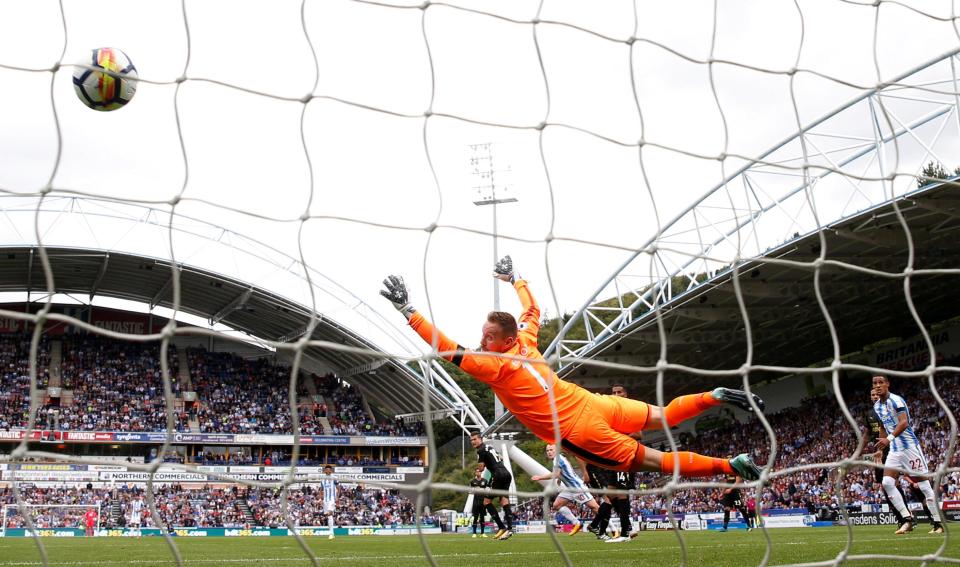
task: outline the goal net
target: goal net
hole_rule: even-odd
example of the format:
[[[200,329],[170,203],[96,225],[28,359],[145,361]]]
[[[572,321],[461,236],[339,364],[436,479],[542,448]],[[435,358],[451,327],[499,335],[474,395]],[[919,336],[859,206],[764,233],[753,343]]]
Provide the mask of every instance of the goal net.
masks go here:
[[[170,448],[190,418],[216,434],[217,412],[192,417],[176,402],[183,375],[175,341],[184,337],[269,349],[291,362],[285,414],[270,426],[293,434],[289,470],[276,479],[239,478],[206,469],[203,474],[260,491],[315,565],[318,556],[295,529],[299,521],[323,526],[325,512],[287,498],[292,490],[317,489],[319,471],[302,472],[301,375],[340,357],[355,361],[342,376],[367,394],[397,399],[395,415],[424,419],[430,457],[414,513],[426,560],[437,563],[420,527],[427,498],[436,489],[469,492],[469,487],[435,481],[434,417],[457,416],[459,429],[503,433],[510,419],[476,407],[438,361],[444,354],[419,340],[378,293],[386,274],[403,274],[416,307],[448,335],[467,342],[492,307],[518,313],[519,301],[490,287],[491,264],[506,253],[535,288],[543,309],[542,349],[561,378],[605,393],[618,382],[649,403],[665,407],[673,395],[725,386],[764,393],[770,417],[713,413],[694,430],[656,432],[645,441],[665,450],[749,452],[765,472],[742,487],[760,513],[816,485],[811,517],[847,525],[840,551],[802,550],[793,564],[838,564],[855,559],[950,561],[947,538],[929,553],[854,550],[853,512],[879,503],[879,491],[864,486],[876,468],[862,424],[871,390],[857,375],[885,374],[908,396],[932,484],[942,502],[960,481],[956,451],[957,357],[950,335],[958,316],[951,290],[960,270],[953,236],[959,227],[960,37],[954,4],[905,1],[618,3],[336,0],[324,2],[150,4],[104,11],[85,4],[20,3],[0,12],[0,156],[0,229],[6,247],[30,247],[30,262],[0,315],[26,325],[25,372],[3,377],[2,403],[26,405],[24,421],[1,429],[27,432],[3,464],[42,459],[109,465],[116,462],[36,450],[31,432],[82,418],[46,408],[38,393],[54,380],[86,378],[44,375],[55,355],[43,334],[58,325],[137,345],[138,356],[151,360],[150,422],[130,431],[164,432],[156,453],[126,468],[147,475],[146,508],[160,518],[154,493],[162,469],[201,474]],[[129,291],[156,265],[170,276],[152,293],[128,294],[167,319],[142,333],[96,325],[71,312],[53,311],[54,302],[88,303],[104,288],[109,259],[74,288],[59,284],[48,249],[104,251],[147,258],[125,282]],[[135,97],[123,109],[92,112],[75,97],[70,75],[90,48],[121,47],[140,72]],[[727,482],[718,477],[696,482],[667,474],[647,476],[631,496],[665,527],[708,527],[692,519]],[[81,507],[31,506],[15,477],[3,519],[34,530],[73,518]],[[200,314],[197,288],[183,284],[201,268],[247,285],[247,290]],[[288,325],[259,337],[229,325],[230,315],[247,309],[264,289],[278,297],[275,312],[250,315]],[[392,363],[420,374],[416,390],[372,379]],[[513,491],[514,499],[542,498],[544,517],[557,489],[549,483],[543,491]],[[675,556],[686,563],[688,541],[679,530]],[[567,545],[551,535],[561,561],[571,564]],[[285,316],[299,309],[307,315],[296,329]],[[412,488],[375,478],[366,487]],[[532,469],[541,466],[527,455],[507,454]],[[766,534],[764,564],[777,544]],[[178,545],[167,535],[172,555],[181,564]],[[341,333],[317,339],[324,327]]]

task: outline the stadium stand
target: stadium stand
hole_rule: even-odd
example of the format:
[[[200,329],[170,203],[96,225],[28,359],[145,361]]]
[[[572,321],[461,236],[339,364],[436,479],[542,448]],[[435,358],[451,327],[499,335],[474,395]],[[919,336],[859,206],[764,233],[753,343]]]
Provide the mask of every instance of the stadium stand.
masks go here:
[[[163,431],[167,428],[158,345],[127,342],[78,333],[51,342],[45,336],[40,345],[38,386],[45,398],[37,416],[38,427],[66,431],[125,431],[136,432]],[[179,432],[292,434],[288,397],[289,367],[264,358],[246,359],[233,353],[211,352],[201,348],[169,349],[168,359],[175,402],[176,428]],[[377,421],[357,389],[333,376],[302,375],[297,379],[301,435],[346,435],[411,436],[423,434],[422,423],[408,425],[398,421]],[[2,370],[0,385],[0,430],[26,427],[29,408],[29,334],[5,334],[0,337],[0,363]],[[185,404],[183,395],[188,384],[196,393],[196,404]],[[186,376],[181,369],[180,352],[186,353]],[[57,387],[59,395],[52,398],[48,392]]]
[[[249,528],[254,526],[285,527],[281,512],[280,493],[272,489],[214,486],[189,489],[175,483],[155,488],[156,505],[164,527],[208,527]],[[339,526],[386,526],[414,523],[414,503],[400,493],[376,489],[365,489],[360,485],[339,485],[336,521]],[[40,505],[47,504],[100,505],[102,512],[101,524],[107,528],[124,526],[128,517],[131,500],[146,498],[141,488],[56,488],[22,487],[22,497],[27,503]],[[297,526],[326,526],[321,500],[311,486],[302,489],[290,490],[288,494],[290,517]],[[83,509],[60,510],[39,508],[36,520],[41,527],[57,527],[80,526]],[[12,489],[0,489],[0,505],[16,504]],[[23,517],[18,514],[8,514],[6,528],[23,527]],[[147,524],[156,525],[148,519]]]

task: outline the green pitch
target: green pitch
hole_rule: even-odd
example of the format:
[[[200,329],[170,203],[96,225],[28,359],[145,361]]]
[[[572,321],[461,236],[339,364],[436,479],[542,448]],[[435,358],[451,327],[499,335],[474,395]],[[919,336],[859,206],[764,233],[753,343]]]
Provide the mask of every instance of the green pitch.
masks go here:
[[[494,566],[526,567],[562,565],[562,561],[549,535],[518,535],[504,542],[459,535],[442,535],[427,537],[434,559],[440,565],[455,567]],[[294,538],[175,538],[186,565],[203,567],[253,565],[276,567],[311,565]],[[163,538],[44,539],[51,565],[103,567],[127,565],[142,567],[174,564]],[[680,548],[675,534],[666,532],[643,532],[632,542],[606,545],[588,534],[557,536],[574,565],[613,566],[671,566],[680,564]],[[352,536],[329,540],[325,538],[306,538],[321,565],[335,565],[393,567],[426,564],[419,539],[406,536]],[[738,530],[729,532],[683,532],[687,548],[688,565],[745,567],[760,564],[766,550],[763,532]],[[769,565],[832,560],[845,548],[847,532],[843,527],[817,529],[775,529],[768,532],[774,543]],[[920,529],[906,536],[894,537],[890,526],[855,528],[852,554],[873,553],[920,556],[935,552],[944,540],[944,536],[933,536]],[[41,566],[39,553],[31,539],[0,539],[0,566]],[[960,534],[954,534],[944,554],[955,562],[960,558]],[[888,559],[847,563],[870,566],[919,564]]]

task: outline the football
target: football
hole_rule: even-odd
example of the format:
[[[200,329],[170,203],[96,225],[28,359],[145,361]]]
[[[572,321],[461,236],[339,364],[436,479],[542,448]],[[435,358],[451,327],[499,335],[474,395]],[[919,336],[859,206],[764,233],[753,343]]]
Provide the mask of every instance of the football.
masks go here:
[[[73,74],[73,82],[77,96],[87,107],[100,111],[111,111],[125,106],[133,97],[136,91],[137,70],[129,58],[122,50],[114,48],[98,48],[92,50],[90,57],[80,62]]]

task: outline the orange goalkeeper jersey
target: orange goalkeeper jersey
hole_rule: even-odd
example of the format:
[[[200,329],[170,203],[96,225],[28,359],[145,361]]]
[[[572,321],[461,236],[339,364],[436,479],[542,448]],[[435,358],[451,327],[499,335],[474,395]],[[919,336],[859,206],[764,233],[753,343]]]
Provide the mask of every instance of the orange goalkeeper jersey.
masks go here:
[[[556,440],[550,394],[553,396],[561,439],[567,435],[582,412],[591,393],[577,385],[563,381],[549,368],[537,347],[540,310],[525,281],[517,280],[514,285],[524,309],[519,322],[518,342],[502,355],[532,359],[527,361],[504,358],[494,353],[480,353],[463,347],[446,337],[418,312],[414,313],[409,322],[412,328],[428,343],[437,345],[437,350],[445,353],[443,357],[480,381],[489,384],[504,406],[533,433],[545,441],[552,443]]]

